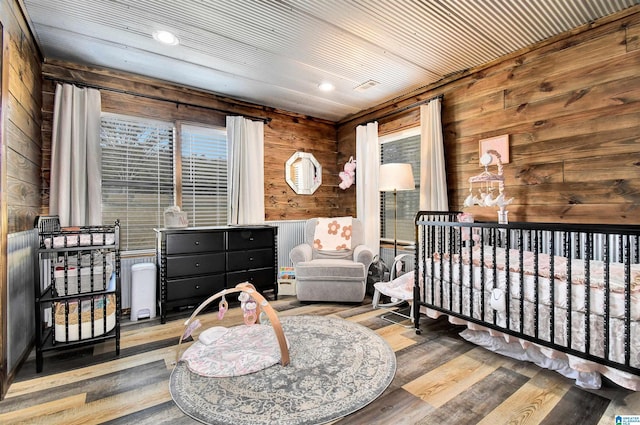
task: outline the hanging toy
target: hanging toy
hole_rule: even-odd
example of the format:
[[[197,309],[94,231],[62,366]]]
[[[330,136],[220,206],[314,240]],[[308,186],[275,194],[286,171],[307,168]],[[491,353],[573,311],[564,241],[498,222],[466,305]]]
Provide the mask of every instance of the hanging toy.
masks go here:
[[[264,309],[268,304],[267,300],[263,300],[261,304],[261,310],[259,316],[259,323],[265,325],[271,325],[271,322],[268,315]]]
[[[186,328],[183,334],[182,339],[185,340],[191,336],[193,332],[194,331],[202,326],[202,325],[199,319],[194,320],[196,321],[190,323]]]
[[[250,298],[249,294],[245,292],[241,292],[238,297],[238,299],[241,303],[241,307],[244,311],[244,306],[245,304]]]
[[[339,176],[341,179],[339,186],[342,190],[345,190],[351,186],[355,182],[355,178],[356,162],[351,155],[348,162],[344,166],[344,171],[340,172]]]
[[[257,319],[257,303],[252,299],[251,299],[244,303],[243,309],[244,323],[249,326],[255,324]]]
[[[228,309],[228,304],[226,300],[225,295],[223,294],[219,303],[218,317],[219,321],[223,319],[225,314]]]
[[[249,325],[254,324],[257,319],[256,312],[257,304],[255,303],[247,292],[241,292],[238,297],[238,299],[241,303],[241,308],[243,311],[243,315],[245,324]]]

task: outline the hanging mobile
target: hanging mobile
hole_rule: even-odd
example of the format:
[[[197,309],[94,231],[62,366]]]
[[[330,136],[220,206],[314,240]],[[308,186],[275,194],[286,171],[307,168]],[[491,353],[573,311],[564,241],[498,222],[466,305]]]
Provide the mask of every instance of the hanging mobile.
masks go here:
[[[255,324],[257,319],[257,304],[252,298],[244,303],[243,309],[244,313],[244,323],[249,326]]]
[[[238,299],[241,303],[241,307],[244,311],[244,306],[245,304],[250,298],[249,294],[245,292],[241,292],[238,296]]]
[[[218,318],[220,320],[222,320],[225,314],[228,309],[228,304],[224,295],[225,294],[223,294],[219,303]]]
[[[268,315],[264,309],[268,304],[267,300],[263,300],[261,304],[261,311],[259,315],[259,323],[265,325],[269,325],[272,323],[271,322]]]

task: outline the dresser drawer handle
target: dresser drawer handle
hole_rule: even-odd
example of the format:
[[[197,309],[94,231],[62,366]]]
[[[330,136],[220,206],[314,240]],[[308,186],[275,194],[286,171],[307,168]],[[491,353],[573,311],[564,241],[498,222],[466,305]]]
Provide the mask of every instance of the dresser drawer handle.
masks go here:
[[[249,257],[249,261],[253,261],[255,259],[253,257]]]
[[[199,267],[201,265],[199,263],[195,263],[195,267]]]
[[[200,285],[196,285],[195,288],[197,290],[201,289],[200,288]]]
[[[194,243],[197,247],[199,245],[199,241],[195,241]]]

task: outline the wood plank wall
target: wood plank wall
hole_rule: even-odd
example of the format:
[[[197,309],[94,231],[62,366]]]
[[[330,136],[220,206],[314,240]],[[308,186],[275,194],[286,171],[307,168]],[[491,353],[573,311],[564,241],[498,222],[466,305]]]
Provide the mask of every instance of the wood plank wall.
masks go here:
[[[40,136],[41,110],[41,60],[17,1],[13,0],[0,0],[0,19],[2,26],[2,63],[0,68],[2,75],[0,157],[0,167],[2,178],[1,190],[0,229],[0,399],[3,398],[16,372],[8,369],[7,354],[7,309],[8,304],[7,275],[7,234],[33,227],[33,221],[39,210],[40,204],[40,181],[41,141]]]
[[[2,22],[7,36],[5,42],[8,52],[8,70],[8,95],[3,113],[4,132],[6,147],[6,187],[7,191],[3,196],[7,204],[7,229],[9,233],[25,230],[33,227],[35,217],[39,212],[41,202],[40,195],[41,140],[40,136],[41,116],[41,59],[16,1],[2,0]]]
[[[443,94],[443,123],[450,210],[460,210],[469,191],[468,178],[480,173],[478,140],[505,134],[510,135],[511,162],[505,166],[507,196],[515,197],[514,203],[508,207],[510,220],[546,222],[617,223],[640,224],[640,61],[640,5],[621,13],[534,46],[458,77],[451,77],[422,91],[371,109],[338,124],[338,151],[346,156],[355,151],[355,125],[377,119],[406,106]],[[419,125],[418,108],[379,120],[379,133],[384,134]],[[481,219],[497,221],[496,208],[474,207],[468,210]],[[340,203],[348,208],[355,208],[355,193],[341,193]]]
[[[43,65],[43,186],[42,211],[48,211],[52,119],[55,87],[55,81],[72,82],[81,85],[101,87],[102,107],[103,111],[163,120],[183,120],[221,126],[225,126],[225,116],[243,114],[249,116],[270,118],[269,123],[265,125],[265,220],[289,220],[336,214],[340,207],[337,198],[338,172],[336,130],[334,123],[297,114],[242,102],[200,91],[177,86],[161,81],[106,69],[90,67],[65,62],[51,61]],[[323,185],[312,195],[296,195],[285,181],[284,163],[296,151],[312,152],[323,167]]]

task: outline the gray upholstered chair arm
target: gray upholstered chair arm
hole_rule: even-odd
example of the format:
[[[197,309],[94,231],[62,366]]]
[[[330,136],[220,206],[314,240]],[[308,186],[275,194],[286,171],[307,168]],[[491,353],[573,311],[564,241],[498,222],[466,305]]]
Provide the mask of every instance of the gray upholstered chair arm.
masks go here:
[[[289,256],[294,265],[300,262],[311,261],[312,259],[312,249],[311,245],[305,244],[301,244],[296,246],[290,251]]]
[[[369,270],[368,269],[373,259],[374,255],[372,251],[368,247],[364,245],[359,245],[354,248],[353,255],[354,261],[364,264],[365,270]]]

